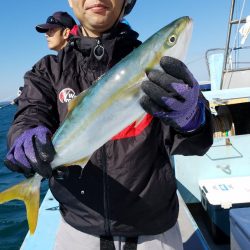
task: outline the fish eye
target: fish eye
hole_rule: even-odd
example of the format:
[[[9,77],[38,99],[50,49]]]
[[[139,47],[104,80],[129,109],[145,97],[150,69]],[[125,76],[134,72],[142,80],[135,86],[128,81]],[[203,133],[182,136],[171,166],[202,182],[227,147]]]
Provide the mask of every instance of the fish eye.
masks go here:
[[[177,38],[176,35],[171,35],[168,39],[168,41],[167,41],[169,45],[169,46],[173,46],[176,42]]]

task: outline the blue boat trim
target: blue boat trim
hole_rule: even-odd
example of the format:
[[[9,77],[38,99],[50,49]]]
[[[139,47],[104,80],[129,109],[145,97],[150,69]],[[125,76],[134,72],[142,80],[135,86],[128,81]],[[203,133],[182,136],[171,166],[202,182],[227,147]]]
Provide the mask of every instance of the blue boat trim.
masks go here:
[[[37,250],[48,250],[53,249],[54,241],[55,241],[55,237],[59,224],[61,216],[59,210],[59,205],[57,201],[55,199],[49,189],[43,201],[39,210],[38,223],[36,230],[34,234],[34,235],[27,234],[22,245],[20,249],[23,250],[32,250],[30,249]]]

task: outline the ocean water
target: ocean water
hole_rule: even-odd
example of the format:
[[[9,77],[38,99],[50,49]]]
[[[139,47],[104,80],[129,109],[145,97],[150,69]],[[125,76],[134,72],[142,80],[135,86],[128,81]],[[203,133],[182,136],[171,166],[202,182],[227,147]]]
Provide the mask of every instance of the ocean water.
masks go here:
[[[28,231],[28,226],[26,218],[26,213],[24,204],[20,201],[15,200],[4,204],[0,204],[0,250],[19,250],[24,238]],[[5,167],[3,163],[3,160],[7,152],[6,139],[7,133],[13,119],[14,115],[16,111],[16,106],[12,105],[6,106],[2,108],[7,103],[0,103],[0,191],[2,191],[14,184],[18,183],[24,179],[24,178],[21,174],[12,172]],[[46,193],[48,187],[48,183],[46,181],[42,183],[41,194],[41,200],[43,199]]]

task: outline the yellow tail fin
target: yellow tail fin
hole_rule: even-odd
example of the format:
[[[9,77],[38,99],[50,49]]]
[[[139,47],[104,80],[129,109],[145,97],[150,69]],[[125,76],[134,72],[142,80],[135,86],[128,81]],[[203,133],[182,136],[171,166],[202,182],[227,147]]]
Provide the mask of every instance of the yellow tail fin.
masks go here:
[[[34,177],[27,179],[12,187],[0,193],[0,204],[10,201],[15,199],[24,201],[26,208],[27,218],[29,226],[30,234],[33,234],[35,231],[37,223],[39,207],[40,203],[40,185],[42,177],[36,174]]]

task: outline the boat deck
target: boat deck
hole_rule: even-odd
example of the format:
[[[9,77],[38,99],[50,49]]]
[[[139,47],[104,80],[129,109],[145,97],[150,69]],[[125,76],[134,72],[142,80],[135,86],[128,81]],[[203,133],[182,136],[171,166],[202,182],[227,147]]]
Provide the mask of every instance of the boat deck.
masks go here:
[[[55,234],[60,221],[60,217],[61,217],[59,210],[59,205],[58,203],[53,196],[49,190],[43,200],[43,201],[39,210],[38,224],[35,232],[34,235],[27,234],[22,245],[20,249],[23,250],[32,250],[30,249],[37,250],[48,250],[53,249],[53,244],[55,240]]]

